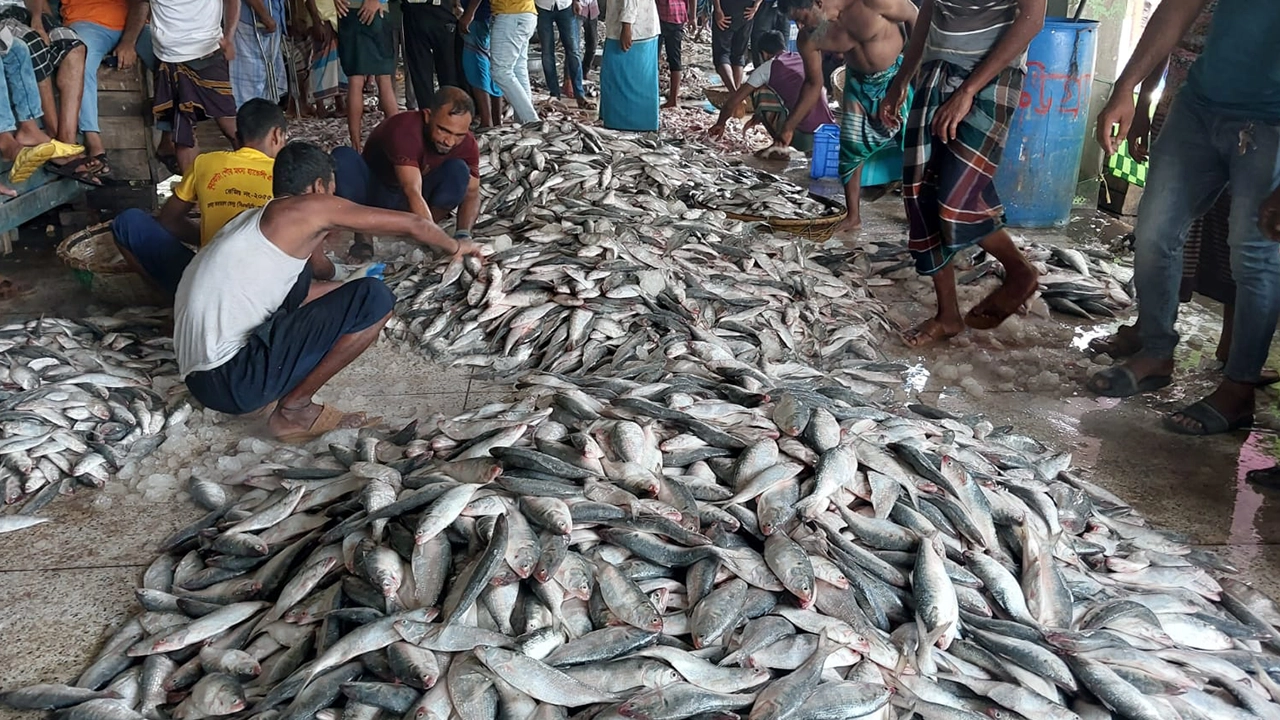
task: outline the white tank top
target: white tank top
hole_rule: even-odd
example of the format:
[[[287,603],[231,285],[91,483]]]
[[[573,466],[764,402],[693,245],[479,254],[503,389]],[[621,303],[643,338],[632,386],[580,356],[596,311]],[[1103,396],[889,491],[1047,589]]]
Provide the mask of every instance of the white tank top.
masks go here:
[[[175,347],[181,376],[218,367],[230,359],[247,344],[250,334],[280,308],[307,262],[286,253],[266,238],[260,228],[260,218],[268,206],[245,211],[227,223],[207,245],[199,251],[184,272],[175,297]]]

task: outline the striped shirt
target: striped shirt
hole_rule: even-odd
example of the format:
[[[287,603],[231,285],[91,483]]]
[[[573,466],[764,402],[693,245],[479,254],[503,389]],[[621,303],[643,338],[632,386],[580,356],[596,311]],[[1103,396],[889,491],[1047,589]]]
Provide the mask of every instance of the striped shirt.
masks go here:
[[[924,62],[943,60],[970,71],[985,58],[1017,16],[1018,10],[1017,0],[935,0],[924,55]],[[1025,51],[1012,62],[1011,66],[1025,69]]]

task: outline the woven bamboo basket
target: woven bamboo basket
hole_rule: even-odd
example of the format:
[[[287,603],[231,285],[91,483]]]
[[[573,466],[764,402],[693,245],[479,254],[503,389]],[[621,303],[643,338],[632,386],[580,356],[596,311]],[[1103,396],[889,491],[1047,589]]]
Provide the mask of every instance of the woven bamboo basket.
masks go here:
[[[706,87],[704,91],[706,98],[712,105],[718,109],[723,109],[724,105],[730,98],[733,93],[722,87]],[[745,100],[732,112],[732,117],[739,119],[743,119],[754,111],[754,104],[750,96]]]
[[[790,218],[774,218],[742,214],[725,211],[726,216],[740,221],[764,223],[775,233],[789,233],[815,243],[821,243],[831,238],[837,225],[847,216],[847,211],[842,204],[812,193],[808,197],[835,211],[831,214],[813,218],[794,219]],[[703,205],[709,209],[719,209],[711,207]]]
[[[843,92],[846,76],[846,69],[843,64],[831,73],[830,78],[831,87],[830,98],[838,107],[843,107]]]
[[[115,244],[109,223],[103,223],[85,229],[65,238],[57,248],[57,256],[71,268],[78,281],[100,300],[106,303],[122,306],[161,306],[169,304],[169,299],[128,266]]]

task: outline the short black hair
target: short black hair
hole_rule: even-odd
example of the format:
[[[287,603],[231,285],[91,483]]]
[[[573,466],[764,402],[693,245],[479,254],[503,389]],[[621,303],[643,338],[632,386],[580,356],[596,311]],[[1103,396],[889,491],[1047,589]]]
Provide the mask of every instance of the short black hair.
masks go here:
[[[279,105],[262,98],[253,98],[244,103],[238,110],[236,116],[236,133],[238,143],[242,145],[264,139],[273,129],[278,128],[285,132],[287,128],[287,120]]]
[[[760,38],[758,46],[761,52],[771,55],[771,56],[779,54],[786,48],[786,42],[781,32],[773,30],[763,34]]]
[[[455,86],[441,86],[436,93],[429,109],[434,117],[438,113],[455,116],[465,114],[475,116],[475,106],[471,96],[465,91]]]
[[[331,156],[316,144],[304,141],[294,141],[287,144],[280,152],[275,161],[273,173],[273,195],[277,197],[294,196],[302,194],[319,180],[328,181],[333,179],[335,170],[334,162]]]
[[[777,0],[777,9],[785,15],[789,15],[792,12],[798,10],[806,10],[813,7],[815,0]]]

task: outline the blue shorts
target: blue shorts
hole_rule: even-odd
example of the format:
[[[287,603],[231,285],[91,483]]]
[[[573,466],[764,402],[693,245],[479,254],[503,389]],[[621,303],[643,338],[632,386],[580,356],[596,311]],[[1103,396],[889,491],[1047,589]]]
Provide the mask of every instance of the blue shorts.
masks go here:
[[[191,373],[184,379],[191,393],[208,408],[231,414],[243,414],[257,410],[282,397],[299,385],[330,351],[341,337],[364,330],[390,314],[394,304],[393,294],[380,279],[367,278],[351,281],[304,305],[311,282],[311,271],[307,267],[300,275],[280,309],[269,319],[250,334],[247,344],[231,359],[214,369]]]
[[[183,273],[196,253],[183,244],[150,214],[137,208],[131,208],[124,211],[114,219],[111,226],[117,245],[135,258],[146,274],[171,295],[175,295]]]
[[[361,205],[408,212],[410,206],[401,188],[386,185],[374,177],[369,167],[359,153],[349,146],[339,146],[332,151],[335,168],[336,195]],[[454,158],[444,162],[438,167],[422,176],[422,195],[430,208],[450,210],[457,208],[465,198],[471,179],[470,169],[464,160]]]

